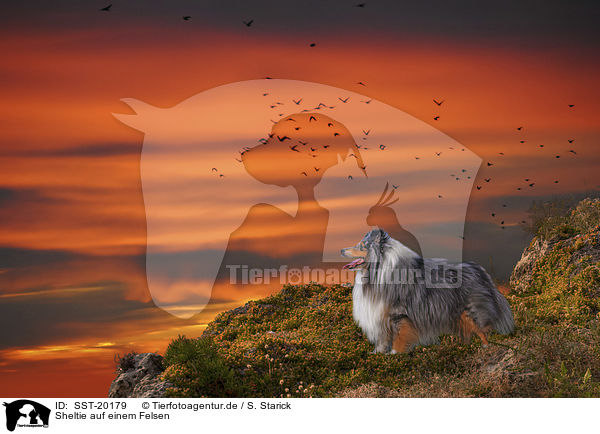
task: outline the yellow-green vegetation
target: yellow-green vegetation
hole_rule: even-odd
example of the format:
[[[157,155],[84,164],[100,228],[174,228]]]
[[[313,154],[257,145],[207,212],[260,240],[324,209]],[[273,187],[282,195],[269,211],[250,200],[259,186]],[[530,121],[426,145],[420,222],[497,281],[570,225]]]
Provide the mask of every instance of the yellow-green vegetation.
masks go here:
[[[171,343],[166,352],[164,378],[174,384],[168,396],[247,397],[413,396],[478,396],[501,397],[516,396],[573,397],[600,396],[600,316],[599,227],[589,225],[589,221],[600,208],[600,201],[588,201],[580,203],[584,219],[573,210],[568,218],[569,236],[562,230],[552,234],[543,253],[533,254],[527,273],[527,286],[507,297],[513,309],[517,326],[513,336],[491,335],[491,345],[483,349],[478,339],[466,344],[451,336],[443,337],[440,345],[418,347],[409,354],[372,354],[373,347],[352,320],[351,288],[339,285],[325,286],[314,284],[285,287],[277,294],[220,314],[197,340],[180,337]],[[541,245],[538,237],[532,241],[532,246]]]

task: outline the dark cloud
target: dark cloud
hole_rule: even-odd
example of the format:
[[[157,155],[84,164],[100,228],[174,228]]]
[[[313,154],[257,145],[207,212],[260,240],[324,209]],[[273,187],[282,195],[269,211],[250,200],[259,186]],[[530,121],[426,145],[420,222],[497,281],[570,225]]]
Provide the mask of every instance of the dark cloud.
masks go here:
[[[65,148],[35,149],[35,157],[88,157],[92,158],[97,157],[105,157],[127,155],[140,155],[142,148],[142,143],[108,143],[104,144],[94,143],[84,144]],[[17,156],[26,157],[32,155],[32,150],[7,150],[0,153],[1,156]],[[0,191],[0,202],[2,199],[2,194]]]
[[[515,43],[525,49],[528,45],[545,44],[550,46],[565,45],[574,42],[596,47],[600,39],[600,28],[597,24],[600,9],[596,1],[519,1],[485,2],[469,1],[451,2],[443,0],[424,2],[400,2],[392,0],[368,0],[365,8],[353,7],[356,2],[333,0],[312,0],[294,3],[265,0],[242,2],[231,0],[195,3],[184,0],[166,2],[158,0],[115,2],[110,12],[100,12],[98,9],[110,2],[98,0],[87,2],[72,0],[49,2],[38,0],[26,2],[4,2],[1,6],[4,26],[21,28],[28,26],[61,29],[110,28],[146,26],[152,29],[148,37],[162,37],[176,28],[185,26],[184,30],[188,35],[197,30],[203,31],[209,28],[225,30],[246,35],[267,34],[283,37],[298,35],[355,35],[367,37],[374,32],[417,39],[423,37],[440,39],[453,38],[467,39],[477,43],[482,38]],[[243,26],[242,20],[255,19],[252,27]],[[192,16],[191,21],[185,22],[180,18],[183,14]],[[137,37],[134,30],[131,37]]]

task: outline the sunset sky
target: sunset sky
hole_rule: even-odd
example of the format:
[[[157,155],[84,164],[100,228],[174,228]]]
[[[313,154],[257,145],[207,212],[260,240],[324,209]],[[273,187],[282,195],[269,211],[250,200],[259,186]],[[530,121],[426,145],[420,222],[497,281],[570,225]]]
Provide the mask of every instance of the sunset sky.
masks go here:
[[[598,87],[600,30],[597,25],[600,9],[594,2],[430,2],[422,4],[367,0],[364,8],[345,1],[268,2],[114,1],[110,12],[98,11],[110,2],[54,1],[4,2],[0,7],[0,285],[0,390],[3,396],[106,396],[113,376],[115,353],[163,351],[170,340],[180,334],[199,336],[205,324],[219,312],[237,306],[251,297],[249,293],[220,291],[201,313],[187,320],[175,317],[155,306],[146,282],[146,214],[139,167],[145,135],[117,120],[112,113],[135,114],[123,98],[134,98],[158,108],[172,108],[200,92],[239,81],[271,78],[313,82],[359,94],[402,111],[448,136],[481,158],[483,164],[474,179],[465,228],[463,258],[480,262],[497,278],[504,281],[530,238],[520,225],[532,201],[559,197],[578,198],[598,192],[600,91]],[[240,137],[244,122],[232,121],[230,141]],[[425,220],[433,214],[403,209],[409,219]],[[195,215],[199,205],[191,203],[176,215]]]

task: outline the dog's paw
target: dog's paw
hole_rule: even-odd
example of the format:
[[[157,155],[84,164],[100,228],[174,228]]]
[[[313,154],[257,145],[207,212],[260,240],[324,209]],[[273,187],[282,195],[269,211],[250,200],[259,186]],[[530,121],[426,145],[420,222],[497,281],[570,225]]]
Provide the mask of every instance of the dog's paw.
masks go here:
[[[397,354],[397,351],[393,349],[388,353],[391,354]]]

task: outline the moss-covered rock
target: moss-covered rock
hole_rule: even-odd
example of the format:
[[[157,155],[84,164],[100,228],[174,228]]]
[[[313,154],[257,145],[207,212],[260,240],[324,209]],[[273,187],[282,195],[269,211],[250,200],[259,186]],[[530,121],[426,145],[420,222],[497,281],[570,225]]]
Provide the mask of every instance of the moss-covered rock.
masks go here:
[[[569,231],[544,224],[545,233],[553,235],[549,238],[540,235],[534,239],[515,268],[511,281],[515,290],[507,297],[515,314],[516,330],[513,336],[492,335],[489,348],[482,348],[478,340],[465,345],[453,336],[443,336],[440,345],[417,348],[409,354],[372,354],[372,346],[352,319],[351,288],[339,285],[325,286],[314,284],[284,287],[279,293],[218,315],[199,339],[181,337],[171,343],[165,355],[166,370],[161,377],[173,385],[167,392],[168,396],[253,397],[327,397],[331,396],[366,397],[395,396],[452,397],[564,396],[573,397],[600,396],[600,271],[600,233],[598,225],[590,225],[600,210],[600,201],[585,200],[565,218],[552,217],[559,223],[575,229]]]

